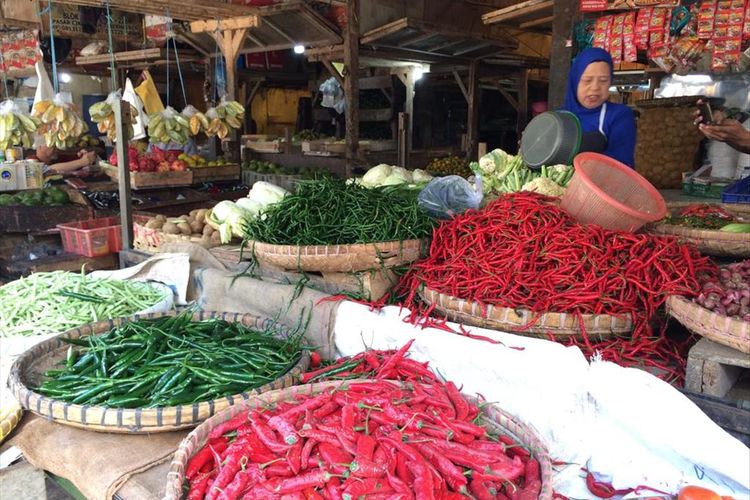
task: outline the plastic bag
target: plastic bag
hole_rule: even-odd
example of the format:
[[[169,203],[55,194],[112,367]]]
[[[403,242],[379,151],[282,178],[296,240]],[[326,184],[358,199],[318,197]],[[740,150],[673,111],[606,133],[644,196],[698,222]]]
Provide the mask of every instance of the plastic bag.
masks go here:
[[[0,150],[4,150],[10,146],[22,146],[26,148],[30,148],[34,141],[35,135],[39,122],[36,118],[30,116],[27,102],[23,99],[19,99],[13,100],[9,99],[0,103]]]
[[[339,114],[343,113],[345,109],[345,102],[343,89],[339,83],[335,78],[331,77],[320,85],[319,89],[323,96],[321,103],[321,106],[335,109]]]
[[[420,193],[418,197],[418,205],[433,217],[441,219],[448,219],[469,209],[478,209],[483,199],[481,177],[476,177],[476,186],[472,186],[467,180],[459,176],[453,175],[432,179]]]
[[[138,140],[146,137],[146,128],[148,121],[142,101],[135,91],[131,80],[127,77],[123,96],[123,100],[129,103],[136,110],[136,114],[132,118],[133,135],[131,140]]]
[[[54,98],[54,91],[53,87],[42,60],[36,62],[35,66],[37,77],[37,86],[33,103],[35,106],[39,101],[50,100]]]

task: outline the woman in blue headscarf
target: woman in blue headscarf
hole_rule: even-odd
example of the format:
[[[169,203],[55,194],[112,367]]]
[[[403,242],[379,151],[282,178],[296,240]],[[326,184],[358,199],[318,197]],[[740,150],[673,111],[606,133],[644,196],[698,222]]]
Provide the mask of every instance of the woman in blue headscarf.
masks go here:
[[[634,115],[631,109],[625,105],[607,102],[609,97],[609,91],[613,78],[613,62],[608,52],[598,48],[590,48],[581,52],[575,59],[570,71],[567,92],[563,109],[574,113],[580,120],[584,137],[584,143],[588,151],[598,151],[629,166],[634,168],[634,155],[636,140],[636,129]]]

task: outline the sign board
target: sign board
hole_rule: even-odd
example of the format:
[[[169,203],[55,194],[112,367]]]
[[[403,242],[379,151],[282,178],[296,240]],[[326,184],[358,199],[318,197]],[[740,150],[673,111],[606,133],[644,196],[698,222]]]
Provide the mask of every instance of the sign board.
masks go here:
[[[674,7],[679,6],[681,0],[580,0],[578,9],[582,12],[593,12],[609,10],[622,10],[635,9],[647,7]]]
[[[63,38],[79,38],[105,40],[108,38],[106,13],[106,9],[86,8],[86,14],[82,16],[78,6],[58,4],[52,4],[52,10],[54,35]],[[143,16],[139,14],[128,13],[110,9],[112,35],[113,39],[119,41],[128,41],[138,45],[143,39]],[[48,13],[42,17],[42,27],[44,34],[48,36],[49,26]]]

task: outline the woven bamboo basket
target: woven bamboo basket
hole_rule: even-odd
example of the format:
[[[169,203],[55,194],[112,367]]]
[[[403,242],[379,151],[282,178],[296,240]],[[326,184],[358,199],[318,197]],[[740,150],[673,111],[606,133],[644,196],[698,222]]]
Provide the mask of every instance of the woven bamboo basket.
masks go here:
[[[534,326],[524,329],[537,315],[532,311],[488,305],[483,308],[479,303],[460,299],[426,288],[419,292],[422,299],[430,305],[435,304],[435,309],[446,315],[448,319],[463,324],[515,333],[521,335],[546,338],[551,334],[556,338],[577,337],[582,336],[578,316],[574,314],[549,312],[541,314]],[[582,314],[587,336],[591,338],[602,338],[617,335],[629,335],[633,329],[631,317],[604,315]]]
[[[696,303],[681,296],[669,296],[666,302],[666,308],[668,313],[692,332],[750,355],[750,323],[741,320],[718,314],[701,306]]]
[[[656,223],[645,228],[650,234],[675,236],[680,240],[695,245],[702,254],[721,257],[736,257],[745,258],[750,257],[750,233],[728,233],[717,230],[696,229],[677,225]],[[750,221],[750,206],[739,204],[711,204],[722,208],[736,215],[743,222]],[[669,212],[675,212],[680,209],[697,203],[688,203],[681,202],[668,204]]]
[[[2,443],[11,433],[23,417],[23,410],[19,404],[15,401],[11,401],[9,405],[0,409],[0,443]]]
[[[242,412],[262,407],[280,401],[294,401],[297,394],[315,394],[329,388],[335,388],[347,383],[349,381],[333,381],[315,384],[296,386],[287,389],[265,393],[233,406],[209,419],[191,432],[181,443],[175,454],[168,473],[166,490],[164,500],[178,500],[184,497],[183,488],[185,484],[185,468],[190,458],[205,445],[211,430]],[[553,492],[552,481],[552,464],[546,445],[532,429],[517,421],[512,416],[493,405],[487,405],[482,408],[483,414],[481,424],[495,432],[511,437],[522,445],[530,449],[540,465],[542,488],[538,499],[543,500],[551,500]],[[475,397],[467,396],[468,400],[474,404],[479,403]]]
[[[390,268],[416,261],[425,255],[428,247],[427,240],[408,240],[360,244],[307,246],[275,245],[258,242],[248,242],[247,247],[260,262],[288,270],[298,270],[312,272],[337,272],[342,273],[364,271],[374,269]]]
[[[173,407],[140,408],[132,409],[72,404],[49,398],[33,391],[31,387],[37,386],[43,378],[43,373],[52,368],[65,357],[69,345],[60,340],[63,336],[73,338],[104,333],[131,320],[154,318],[177,314],[173,312],[132,316],[94,323],[68,331],[41,343],[28,350],[14,362],[9,375],[9,387],[23,408],[58,423],[88,430],[116,433],[138,434],[170,431],[193,427],[224,409],[241,401],[250,399],[252,395],[288,387],[294,384],[309,365],[309,355],[305,352],[297,363],[285,374],[273,382],[245,392],[213,400]],[[207,312],[193,314],[194,320],[217,318],[232,322],[238,322],[249,328],[263,329],[272,324],[273,320],[246,314]],[[282,336],[289,332],[281,331]]]

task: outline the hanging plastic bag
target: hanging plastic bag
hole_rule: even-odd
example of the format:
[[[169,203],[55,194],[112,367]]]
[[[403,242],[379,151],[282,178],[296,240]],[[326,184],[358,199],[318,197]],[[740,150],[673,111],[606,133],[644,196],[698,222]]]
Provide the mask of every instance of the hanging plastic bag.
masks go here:
[[[221,140],[226,137],[231,129],[241,129],[244,119],[245,108],[239,102],[232,100],[228,100],[225,94],[221,99],[219,105],[208,109],[205,115],[209,122],[209,126],[206,132],[209,136],[217,135]]]
[[[171,142],[181,145],[185,145],[190,139],[189,123],[187,119],[171,107],[168,106],[164,111],[150,114],[148,118],[149,122],[148,127],[149,136],[152,143],[160,143],[167,144]]]
[[[4,150],[9,147],[18,146],[22,146],[27,149],[32,147],[39,122],[37,118],[30,116],[28,106],[24,100],[13,100],[9,99],[0,103],[0,150]]]
[[[35,68],[37,76],[37,86],[33,103],[35,105],[41,101],[50,100],[54,99],[55,95],[53,86],[45,68],[43,61],[41,60],[35,63]]]
[[[321,106],[335,109],[339,114],[343,113],[345,109],[345,102],[343,89],[337,80],[333,76],[320,85],[319,89],[323,96],[321,103]]]
[[[483,199],[481,177],[477,177],[476,187],[460,176],[452,175],[433,179],[428,183],[418,196],[418,205],[434,218],[443,219],[448,219],[469,209],[478,209]]]
[[[41,100],[33,105],[32,115],[41,121],[37,129],[43,138],[46,145],[61,150],[73,149],[78,144],[80,136],[89,129],[83,120],[69,93],[57,93],[52,100]]]
[[[112,141],[116,141],[116,125],[114,107],[118,101],[122,101],[122,93],[119,89],[109,94],[106,100],[95,103],[89,109],[89,113],[92,119],[97,125],[100,133],[106,133],[107,137]],[[130,114],[135,117],[138,113],[135,107],[128,103],[131,107]],[[131,124],[130,134],[132,138],[133,133]]]
[[[127,77],[125,84],[125,89],[123,95],[123,100],[130,103],[131,105],[137,112],[133,114],[131,122],[133,129],[133,133],[132,140],[138,140],[146,137],[146,128],[148,121],[142,101],[136,93],[131,80]]]
[[[153,79],[147,69],[142,72],[143,82],[134,89],[137,94],[140,98],[144,106],[146,113],[150,114],[161,112],[165,110],[165,108],[162,102],[153,80]]]
[[[192,136],[196,136],[201,132],[207,132],[209,128],[209,121],[205,114],[199,111],[193,105],[188,105],[182,110],[182,115],[188,120],[190,132]]]

